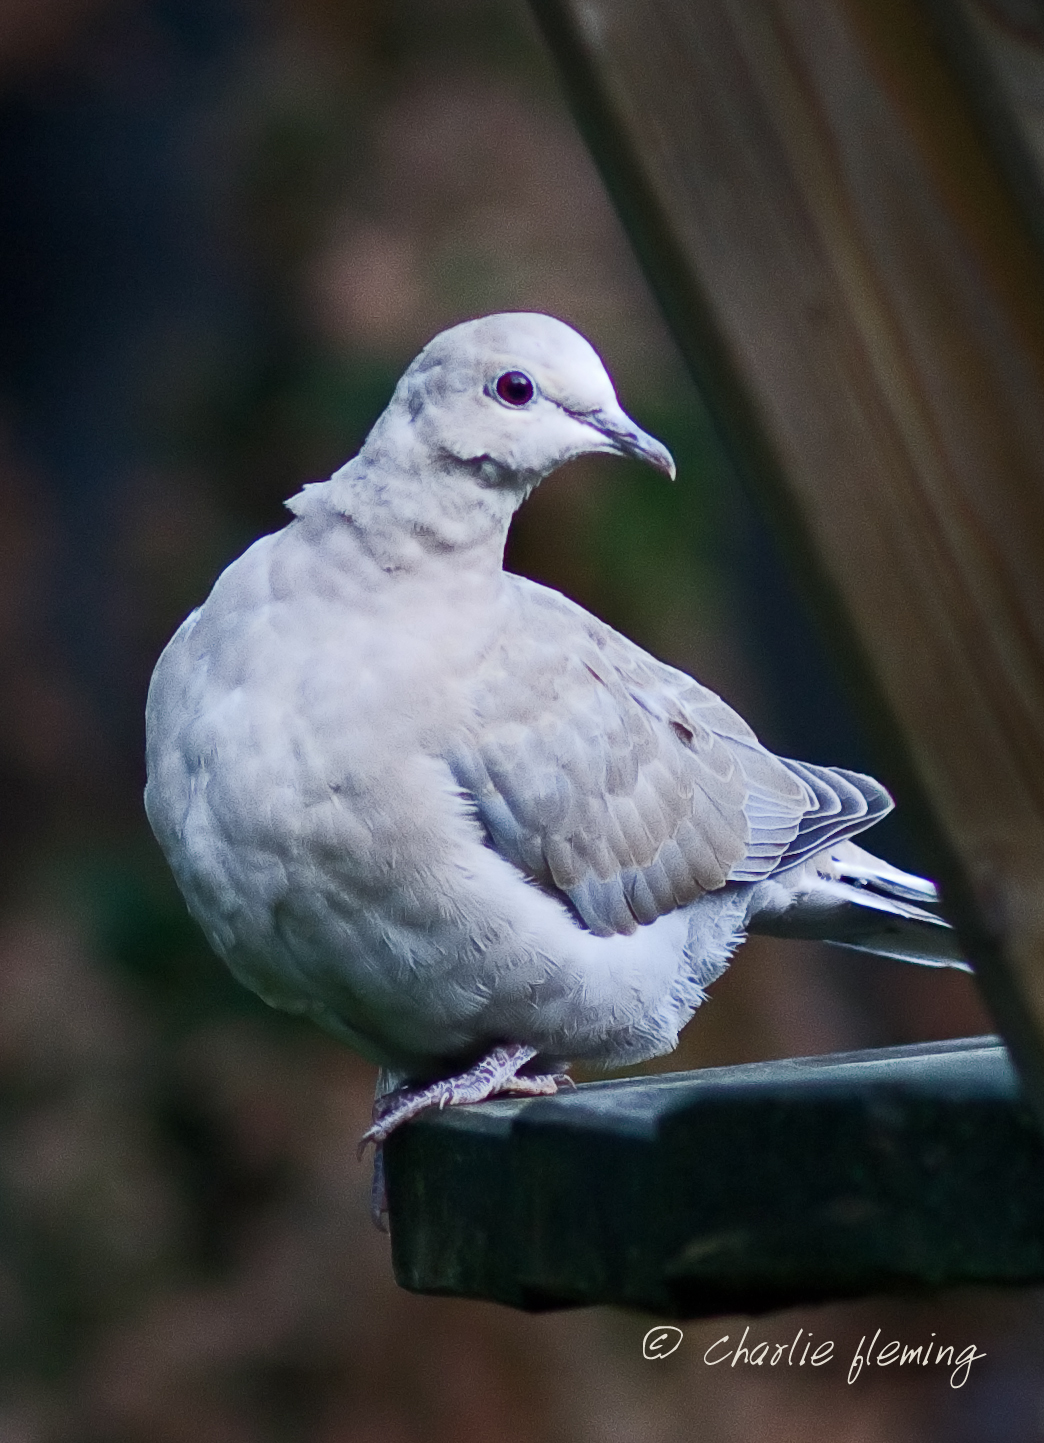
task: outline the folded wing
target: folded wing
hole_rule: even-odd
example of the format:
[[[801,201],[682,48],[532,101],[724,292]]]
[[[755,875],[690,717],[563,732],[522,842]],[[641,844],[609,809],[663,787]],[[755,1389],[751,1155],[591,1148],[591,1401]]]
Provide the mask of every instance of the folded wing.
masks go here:
[[[445,755],[456,782],[472,803],[492,845],[535,882],[564,896],[585,925],[597,935],[625,934],[730,882],[757,882],[876,822],[892,804],[879,784],[858,774],[779,759],[762,747],[743,720],[707,688],[660,662],[555,592],[510,576],[518,591],[515,625],[487,658],[469,693],[469,724]]]

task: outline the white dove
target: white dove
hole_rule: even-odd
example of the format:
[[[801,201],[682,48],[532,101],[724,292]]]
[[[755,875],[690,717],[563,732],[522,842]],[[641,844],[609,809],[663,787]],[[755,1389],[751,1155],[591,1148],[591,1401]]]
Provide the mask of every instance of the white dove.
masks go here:
[[[674,477],[670,453],[624,414],[597,352],[568,325],[544,315],[521,313],[475,319],[436,336],[409,367],[358,455],[325,482],[308,485],[287,504],[296,518],[231,564],[160,656],[147,703],[147,814],[193,915],[235,976],[273,1006],[311,1017],[384,1069],[368,1140],[377,1143],[422,1108],[478,1101],[497,1092],[553,1093],[566,1060],[628,1065],[667,1052],[747,931],[813,937],[932,965],[962,965],[950,927],[920,904],[937,900],[932,884],[894,869],[847,840],[886,814],[892,802],[877,781],[848,771],[776,758],[717,695],[655,658],[555,591],[503,571],[503,550],[512,513],[542,479],[571,458],[598,451],[642,458]]]

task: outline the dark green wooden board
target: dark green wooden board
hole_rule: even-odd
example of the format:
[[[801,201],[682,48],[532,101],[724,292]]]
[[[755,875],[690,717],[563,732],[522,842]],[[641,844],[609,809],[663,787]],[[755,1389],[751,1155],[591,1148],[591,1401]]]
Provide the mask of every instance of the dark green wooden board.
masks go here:
[[[531,1309],[611,1303],[681,1317],[771,1309],[822,1299],[966,1284],[1044,1283],[1044,1142],[1002,1045],[994,1038],[975,1039],[587,1084],[553,1099],[502,1100],[420,1116],[388,1141],[386,1157],[395,1273],[400,1285],[415,1291],[487,1299]]]

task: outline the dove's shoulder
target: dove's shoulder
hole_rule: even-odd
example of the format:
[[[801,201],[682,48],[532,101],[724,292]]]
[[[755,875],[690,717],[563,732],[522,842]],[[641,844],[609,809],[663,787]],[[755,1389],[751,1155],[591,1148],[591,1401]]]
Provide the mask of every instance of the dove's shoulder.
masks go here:
[[[516,593],[512,646],[545,650],[558,664],[580,661],[589,675],[605,684],[611,681],[623,687],[630,702],[666,723],[691,721],[719,735],[760,747],[754,732],[741,716],[716,693],[686,673],[662,661],[563,594],[529,579],[508,574],[507,579]]]

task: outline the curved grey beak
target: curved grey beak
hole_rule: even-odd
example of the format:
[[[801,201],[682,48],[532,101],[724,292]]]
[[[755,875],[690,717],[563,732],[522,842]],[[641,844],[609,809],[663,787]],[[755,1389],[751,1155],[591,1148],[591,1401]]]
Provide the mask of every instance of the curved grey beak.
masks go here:
[[[676,477],[676,468],[673,458],[665,446],[653,437],[643,431],[621,410],[614,415],[603,411],[595,412],[584,418],[591,425],[605,436],[614,450],[623,455],[646,461],[665,474],[673,481]]]

